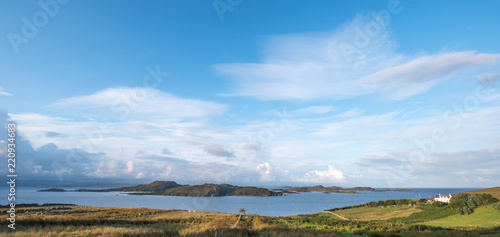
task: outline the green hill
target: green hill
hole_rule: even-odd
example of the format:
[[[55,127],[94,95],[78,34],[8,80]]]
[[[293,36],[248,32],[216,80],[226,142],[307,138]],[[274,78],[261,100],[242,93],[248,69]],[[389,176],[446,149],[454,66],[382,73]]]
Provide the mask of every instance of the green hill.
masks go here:
[[[165,190],[162,194],[164,195],[177,196],[234,196],[280,196],[283,194],[279,193],[270,191],[264,188],[250,187],[243,187],[235,186],[227,184],[204,184],[202,185],[198,185],[177,187]]]
[[[181,196],[197,196],[201,197],[216,196],[283,196],[284,194],[280,192],[274,192],[264,188],[252,187],[248,186],[244,187],[225,184],[209,184],[209,183],[201,185],[180,185],[173,181],[155,181],[148,184],[142,184],[134,186],[108,189],[78,189],[73,192],[110,192],[114,191],[123,192],[137,192],[135,193],[129,193],[135,195],[158,195]],[[38,190],[45,192],[61,192],[67,190],[57,189],[48,189],[44,190]]]
[[[177,184],[176,182],[172,181],[154,181],[154,182],[147,184],[141,184],[136,186],[119,188],[113,191],[135,192],[161,192],[165,190],[178,187],[182,187],[184,185]]]
[[[490,188],[482,189],[480,190],[468,191],[468,193],[473,194],[480,194],[485,193],[490,194],[494,197],[500,199],[500,187],[494,187]]]

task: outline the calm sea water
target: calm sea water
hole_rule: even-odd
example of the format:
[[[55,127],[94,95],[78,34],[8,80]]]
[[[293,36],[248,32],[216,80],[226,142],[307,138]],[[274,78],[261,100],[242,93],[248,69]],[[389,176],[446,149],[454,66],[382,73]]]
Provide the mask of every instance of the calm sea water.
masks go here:
[[[186,197],[166,196],[144,195],[139,196],[135,195],[129,195],[119,192],[89,193],[75,192],[35,192],[42,188],[26,187],[20,187],[17,191],[16,203],[66,203],[91,206],[114,207],[142,207],[164,209],[176,209],[217,212],[230,213],[238,213],[239,208],[244,208],[248,214],[257,214],[267,216],[285,216],[318,212],[331,208],[362,204],[367,202],[381,200],[410,198],[411,199],[419,199],[419,193],[422,198],[432,197],[438,193],[445,194],[452,194],[466,191],[475,190],[472,188],[421,188],[411,189],[419,192],[361,192],[358,194],[348,194],[332,193],[328,194],[315,192],[311,193],[289,194],[285,196],[267,197],[228,196],[220,197]],[[0,204],[8,204],[7,196],[9,191],[5,188],[0,188],[0,195],[6,198],[0,198]],[[71,191],[76,188],[70,188]]]

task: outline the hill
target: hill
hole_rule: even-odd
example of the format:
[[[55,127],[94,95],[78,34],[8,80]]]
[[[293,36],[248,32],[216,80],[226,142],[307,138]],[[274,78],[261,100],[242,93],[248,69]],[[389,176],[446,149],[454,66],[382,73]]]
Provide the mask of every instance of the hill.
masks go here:
[[[264,188],[250,187],[243,187],[235,186],[227,184],[205,184],[201,185],[185,186],[177,187],[165,190],[162,194],[172,196],[201,196],[205,197],[210,196],[282,196],[283,194],[279,192],[273,192],[268,190]]]
[[[77,189],[73,192],[110,192],[114,191],[123,192],[137,192],[135,193],[129,193],[135,195],[157,195],[180,196],[196,196],[200,197],[217,196],[283,196],[283,192],[274,192],[264,188],[253,187],[247,186],[243,187],[226,184],[211,184],[209,183],[201,185],[180,185],[173,181],[155,181],[148,184],[142,184],[134,186],[108,189]],[[53,189],[38,190],[41,192],[62,192],[67,191],[62,189]]]
[[[183,187],[184,185],[177,184],[176,182],[172,181],[154,181],[154,182],[147,184],[141,184],[136,186],[119,188],[113,191],[134,192],[162,192],[168,189],[179,187]]]
[[[466,193],[475,194],[480,194],[485,193],[490,194],[494,197],[500,199],[500,187],[494,187],[490,188],[482,189],[479,190],[469,191]]]

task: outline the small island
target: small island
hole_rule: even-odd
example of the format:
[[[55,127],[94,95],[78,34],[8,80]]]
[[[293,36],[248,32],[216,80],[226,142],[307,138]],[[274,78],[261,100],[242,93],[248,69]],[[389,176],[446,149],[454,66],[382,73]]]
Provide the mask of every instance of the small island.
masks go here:
[[[72,192],[112,192],[116,191],[121,192],[130,192],[129,195],[155,195],[178,196],[206,197],[225,196],[284,196],[283,192],[274,192],[267,189],[249,186],[244,187],[226,184],[214,184],[208,183],[201,185],[180,185],[173,181],[155,181],[148,184],[143,184],[135,186],[117,188],[103,189],[77,189]],[[41,192],[63,192],[67,190],[51,188],[53,189],[38,190]]]
[[[58,188],[51,188],[49,189],[39,190],[36,192],[65,192],[66,190]]]
[[[207,183],[200,185],[183,185],[179,184],[174,181],[154,181],[152,183],[126,187],[102,189],[80,189],[72,190],[72,192],[126,192],[131,195],[154,195],[177,196],[204,197],[229,196],[283,196],[286,194],[295,194],[303,192],[343,193],[356,193],[360,191],[381,192],[416,192],[409,189],[383,189],[377,190],[370,187],[362,187],[344,188],[336,186],[326,187],[321,185],[297,187],[287,187],[283,189],[277,189],[271,190],[264,188],[249,186],[239,186],[227,184],[217,184]],[[41,192],[62,192],[71,191],[58,188],[51,188],[37,191]]]

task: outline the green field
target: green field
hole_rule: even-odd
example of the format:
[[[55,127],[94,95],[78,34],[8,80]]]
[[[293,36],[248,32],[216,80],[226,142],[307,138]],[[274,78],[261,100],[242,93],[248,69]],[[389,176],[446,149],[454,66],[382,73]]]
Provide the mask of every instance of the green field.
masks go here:
[[[491,208],[491,204],[487,206],[475,209],[473,214],[467,215],[455,215],[445,218],[438,220],[427,222],[426,221],[425,225],[448,227],[500,227],[500,211],[494,210],[496,209]]]

